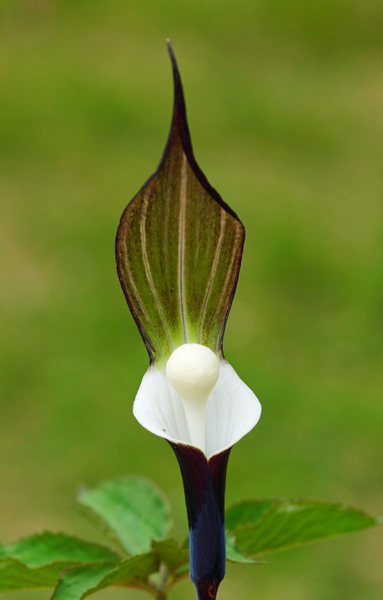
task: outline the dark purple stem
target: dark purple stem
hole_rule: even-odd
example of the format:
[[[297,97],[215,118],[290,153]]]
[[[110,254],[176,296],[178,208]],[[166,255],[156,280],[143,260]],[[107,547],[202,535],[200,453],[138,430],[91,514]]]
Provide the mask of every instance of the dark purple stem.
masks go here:
[[[224,503],[226,472],[230,449],[214,456],[208,461],[203,452],[197,448],[182,444],[170,443],[175,453],[180,466],[184,487],[189,526],[190,570],[190,577],[196,588],[198,600],[215,600],[220,582],[224,579],[226,560],[224,513]]]

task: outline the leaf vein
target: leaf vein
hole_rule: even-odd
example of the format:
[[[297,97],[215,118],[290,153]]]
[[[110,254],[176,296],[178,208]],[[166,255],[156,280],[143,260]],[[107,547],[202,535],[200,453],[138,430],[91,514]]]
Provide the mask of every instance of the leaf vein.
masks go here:
[[[147,210],[148,212],[149,199],[152,189],[152,185],[149,185],[143,198],[143,203],[142,218],[140,222],[140,230],[142,254],[145,271],[152,293],[153,297],[158,309],[161,319],[163,323],[164,329],[169,341],[170,347],[173,348],[172,338],[169,331],[164,313],[158,297],[151,270],[147,252],[146,230]]]
[[[183,152],[182,157],[180,180],[180,200],[178,242],[178,272],[179,294],[179,307],[183,333],[184,343],[187,343],[188,339],[186,328],[185,301],[185,235],[187,195],[187,159],[185,154]]]
[[[226,221],[226,214],[222,209],[220,212],[220,227],[219,236],[217,244],[214,258],[209,277],[209,282],[202,307],[200,319],[198,338],[198,342],[200,343],[201,339],[203,323],[209,297],[215,276],[217,271],[218,263],[222,247]]]

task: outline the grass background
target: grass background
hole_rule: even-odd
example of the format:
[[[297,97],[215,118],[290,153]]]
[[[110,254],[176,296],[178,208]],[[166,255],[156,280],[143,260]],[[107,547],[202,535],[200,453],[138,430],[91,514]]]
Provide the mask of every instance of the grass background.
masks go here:
[[[91,0],[0,0],[0,266],[1,270],[0,537],[3,544],[42,529],[63,530],[99,539],[71,508],[76,486],[127,473],[140,473],[152,479],[169,495],[173,508],[176,535],[187,530],[180,475],[170,447],[141,428],[132,417],[131,405],[148,362],[146,353],[120,290],[114,266],[114,237],[121,211],[158,164],[167,136],[171,118],[172,80],[164,39],[171,38],[183,77],[191,131],[198,162],[213,185],[247,225],[247,238],[242,272],[225,339],[225,355],[263,403],[261,423],[233,450],[228,472],[227,503],[251,496],[312,497],[355,504],[377,515],[383,513],[383,111],[383,4],[378,0],[184,0]],[[383,593],[383,531],[378,529],[269,557],[264,567],[230,566],[219,595],[221,600],[237,597],[270,600],[381,600]],[[144,598],[142,591],[108,590],[99,594],[103,599]],[[43,600],[50,595],[46,591],[6,594],[3,600]],[[171,594],[171,600],[194,598],[193,586],[187,579]]]

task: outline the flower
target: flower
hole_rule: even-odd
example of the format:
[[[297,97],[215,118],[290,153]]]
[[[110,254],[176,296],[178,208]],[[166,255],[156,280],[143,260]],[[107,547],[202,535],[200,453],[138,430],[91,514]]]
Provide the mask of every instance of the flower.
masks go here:
[[[232,446],[255,426],[261,415],[261,406],[253,392],[244,384],[223,356],[222,344],[224,331],[237,283],[245,237],[244,227],[237,216],[208,182],[194,158],[187,121],[182,84],[173,52],[168,42],[174,77],[174,108],[169,138],[158,169],[128,205],[121,218],[116,239],[116,260],[119,279],[127,301],[149,354],[150,366],[143,379],[134,403],[133,414],[145,428],[168,441],[175,452],[182,473],[189,524],[190,576],[196,588],[198,600],[213,600],[225,573],[224,495],[227,463]]]

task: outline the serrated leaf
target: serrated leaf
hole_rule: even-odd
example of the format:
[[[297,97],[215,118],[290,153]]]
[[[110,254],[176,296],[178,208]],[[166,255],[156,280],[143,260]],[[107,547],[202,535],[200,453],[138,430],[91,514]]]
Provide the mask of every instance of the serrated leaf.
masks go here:
[[[375,526],[379,523],[377,519],[360,510],[340,504],[311,500],[249,500],[235,505],[226,511],[226,525],[235,537],[235,544],[250,556],[254,556],[266,553],[294,547]]]
[[[6,555],[16,559],[33,569],[54,562],[62,562],[83,563],[102,561],[109,561],[118,563],[122,558],[114,551],[104,546],[78,538],[78,537],[60,533],[44,532],[20,540],[12,544],[5,548]]]
[[[157,553],[159,557],[159,560],[167,566],[171,572],[175,572],[181,567],[188,564],[190,559],[189,550],[182,549],[174,539],[164,540],[160,542],[152,541],[152,547]]]
[[[231,562],[236,562],[248,564],[262,564],[255,561],[239,548],[235,545],[235,536],[227,530],[226,535],[226,559]]]
[[[99,584],[114,567],[109,563],[93,563],[95,564],[84,565],[66,570],[62,574],[54,590],[51,600],[76,600],[97,591]]]
[[[45,588],[54,587],[62,569],[74,563],[52,563],[48,565],[34,569],[32,569],[15,559],[9,558],[0,558],[0,592],[12,591],[20,589]]]
[[[192,148],[181,81],[174,56],[170,47],[175,89],[173,117],[168,142],[158,169],[128,205],[122,216],[116,237],[116,260],[120,282],[129,306],[146,346],[151,360],[164,364],[174,348],[186,342],[196,342],[207,346],[217,353],[222,354],[222,338],[238,278],[244,240],[244,228],[237,216],[209,183],[196,162]]]
[[[113,551],[103,546],[82,540],[73,536],[45,532],[21,540],[2,549],[8,557],[0,559],[0,591],[9,591],[19,589],[54,587],[61,572],[65,569],[83,563],[104,560],[109,560],[112,566],[120,561],[120,557]]]
[[[142,589],[150,589],[147,580],[150,575],[158,570],[158,558],[155,552],[138,555],[124,560],[116,567],[109,563],[96,563],[73,568],[63,572],[52,596],[52,600],[80,600],[100,590],[110,586],[136,587]]]
[[[90,518],[92,522],[111,538],[115,540],[129,555],[150,551],[152,540],[160,541],[170,526],[168,504],[161,492],[151,483],[141,478],[126,477],[104,482],[92,489],[81,489],[78,495],[78,506],[83,514]]]

